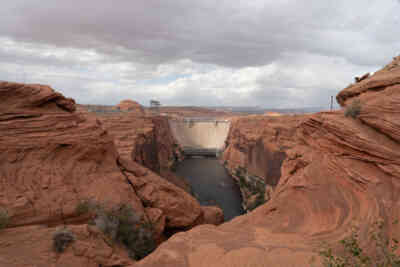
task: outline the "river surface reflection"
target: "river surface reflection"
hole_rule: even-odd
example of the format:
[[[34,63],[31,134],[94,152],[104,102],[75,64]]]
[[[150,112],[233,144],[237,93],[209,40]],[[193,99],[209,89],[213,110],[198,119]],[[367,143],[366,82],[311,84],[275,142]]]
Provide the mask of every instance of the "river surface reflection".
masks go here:
[[[201,205],[217,205],[223,209],[225,221],[227,221],[235,217],[244,213],[241,204],[242,201],[239,187],[218,160],[214,158],[190,158],[185,160],[177,166],[176,174],[187,179],[191,186],[194,194],[199,201]]]

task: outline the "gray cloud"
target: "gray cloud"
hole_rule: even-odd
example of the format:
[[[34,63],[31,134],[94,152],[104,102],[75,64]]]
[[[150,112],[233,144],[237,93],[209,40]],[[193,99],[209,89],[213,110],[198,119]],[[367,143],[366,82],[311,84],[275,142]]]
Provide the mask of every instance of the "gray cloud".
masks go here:
[[[335,93],[351,81],[353,76],[368,71],[372,71],[386,63],[399,52],[400,42],[400,4],[398,0],[352,1],[339,0],[332,2],[312,0],[306,1],[283,0],[279,1],[258,0],[250,1],[205,0],[199,1],[177,0],[123,0],[117,1],[101,0],[71,1],[31,0],[14,0],[3,3],[0,12],[0,59],[1,79],[18,79],[18,72],[26,72],[27,80],[49,83],[81,102],[95,101],[112,104],[124,98],[130,97],[146,103],[149,98],[156,97],[168,104],[227,104],[231,105],[250,104],[264,105],[272,107],[306,106],[324,104],[328,96]],[[178,79],[184,73],[186,78]]]

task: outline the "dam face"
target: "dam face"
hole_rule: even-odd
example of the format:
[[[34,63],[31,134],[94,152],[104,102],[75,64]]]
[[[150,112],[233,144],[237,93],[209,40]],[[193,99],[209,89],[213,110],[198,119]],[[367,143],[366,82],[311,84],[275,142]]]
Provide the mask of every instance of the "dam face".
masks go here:
[[[214,155],[218,152],[224,149],[225,142],[230,128],[230,121],[226,120],[191,118],[186,118],[182,120],[169,120],[170,127],[174,136],[183,149],[186,155]]]

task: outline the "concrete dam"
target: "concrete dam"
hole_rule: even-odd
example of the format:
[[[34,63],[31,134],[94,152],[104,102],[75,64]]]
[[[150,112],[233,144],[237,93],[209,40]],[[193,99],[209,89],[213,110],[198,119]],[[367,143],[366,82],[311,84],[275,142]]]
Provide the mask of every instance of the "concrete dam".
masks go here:
[[[210,156],[214,156],[218,153],[223,150],[230,126],[230,121],[226,120],[222,120],[205,118],[186,118],[184,119],[168,120],[173,134],[179,144],[183,149],[185,155],[192,156],[197,155]]]

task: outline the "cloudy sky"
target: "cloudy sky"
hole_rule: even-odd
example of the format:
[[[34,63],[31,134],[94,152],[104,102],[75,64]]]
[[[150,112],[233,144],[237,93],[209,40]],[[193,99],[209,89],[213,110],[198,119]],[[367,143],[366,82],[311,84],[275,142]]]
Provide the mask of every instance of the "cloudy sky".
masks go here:
[[[151,99],[157,99],[166,105],[212,105],[257,106],[276,108],[329,106],[330,97],[353,81],[354,76],[376,71],[400,53],[400,0],[338,0],[332,1],[310,0],[170,0],[74,0],[66,1],[44,0],[2,0],[0,12],[0,80],[48,84],[65,95],[74,98],[80,103],[103,104],[115,104],[124,99],[133,99],[145,105]]]

